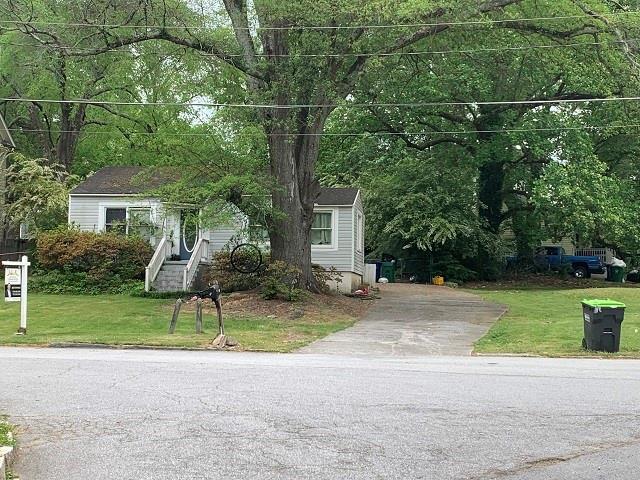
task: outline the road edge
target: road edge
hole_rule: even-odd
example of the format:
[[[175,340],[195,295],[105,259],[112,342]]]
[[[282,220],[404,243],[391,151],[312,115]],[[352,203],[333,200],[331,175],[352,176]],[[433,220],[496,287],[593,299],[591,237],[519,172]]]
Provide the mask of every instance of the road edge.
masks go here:
[[[2,446],[0,449],[0,480],[5,480],[7,477],[7,472],[13,461],[15,454],[15,448],[10,446]]]

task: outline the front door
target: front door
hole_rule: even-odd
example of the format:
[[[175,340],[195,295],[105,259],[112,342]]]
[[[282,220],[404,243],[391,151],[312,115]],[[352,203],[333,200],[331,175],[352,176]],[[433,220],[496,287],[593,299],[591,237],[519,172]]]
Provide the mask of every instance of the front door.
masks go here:
[[[199,214],[198,210],[180,210],[180,260],[189,260],[199,238],[199,222],[198,220]]]

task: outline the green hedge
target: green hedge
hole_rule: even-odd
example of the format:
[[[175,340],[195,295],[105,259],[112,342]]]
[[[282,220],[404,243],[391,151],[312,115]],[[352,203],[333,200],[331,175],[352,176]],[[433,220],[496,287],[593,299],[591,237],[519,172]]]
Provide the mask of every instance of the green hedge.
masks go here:
[[[85,272],[55,271],[51,271],[35,270],[33,274],[29,276],[29,290],[36,293],[59,294],[86,294],[90,295],[109,294],[132,294],[144,291],[144,281],[128,279],[122,279],[118,276],[116,276],[97,282]]]
[[[37,239],[35,251],[36,265],[30,288],[35,291],[46,293],[74,293],[78,294],[121,293],[130,293],[143,290],[144,270],[154,252],[152,248],[144,239],[109,233],[82,232],[75,230],[61,230],[40,233]]]

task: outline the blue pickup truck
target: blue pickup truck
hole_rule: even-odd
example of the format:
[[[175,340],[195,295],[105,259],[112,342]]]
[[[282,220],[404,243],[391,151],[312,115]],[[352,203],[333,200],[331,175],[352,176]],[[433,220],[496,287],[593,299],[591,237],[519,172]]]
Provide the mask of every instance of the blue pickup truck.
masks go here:
[[[537,249],[534,258],[534,263],[538,268],[553,270],[558,270],[564,265],[570,265],[574,278],[587,278],[594,274],[601,274],[606,272],[606,266],[598,256],[583,256],[567,255],[563,247],[559,246],[542,246]],[[518,262],[518,257],[507,257],[507,265],[514,265]]]

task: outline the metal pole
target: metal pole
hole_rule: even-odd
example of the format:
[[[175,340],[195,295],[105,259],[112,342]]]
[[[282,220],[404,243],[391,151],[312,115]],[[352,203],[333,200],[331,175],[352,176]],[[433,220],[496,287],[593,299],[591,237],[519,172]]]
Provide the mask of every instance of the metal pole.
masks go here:
[[[27,286],[28,268],[29,264],[27,256],[22,256],[21,261],[21,311],[20,326],[18,330],[18,334],[26,334],[27,330]]]

